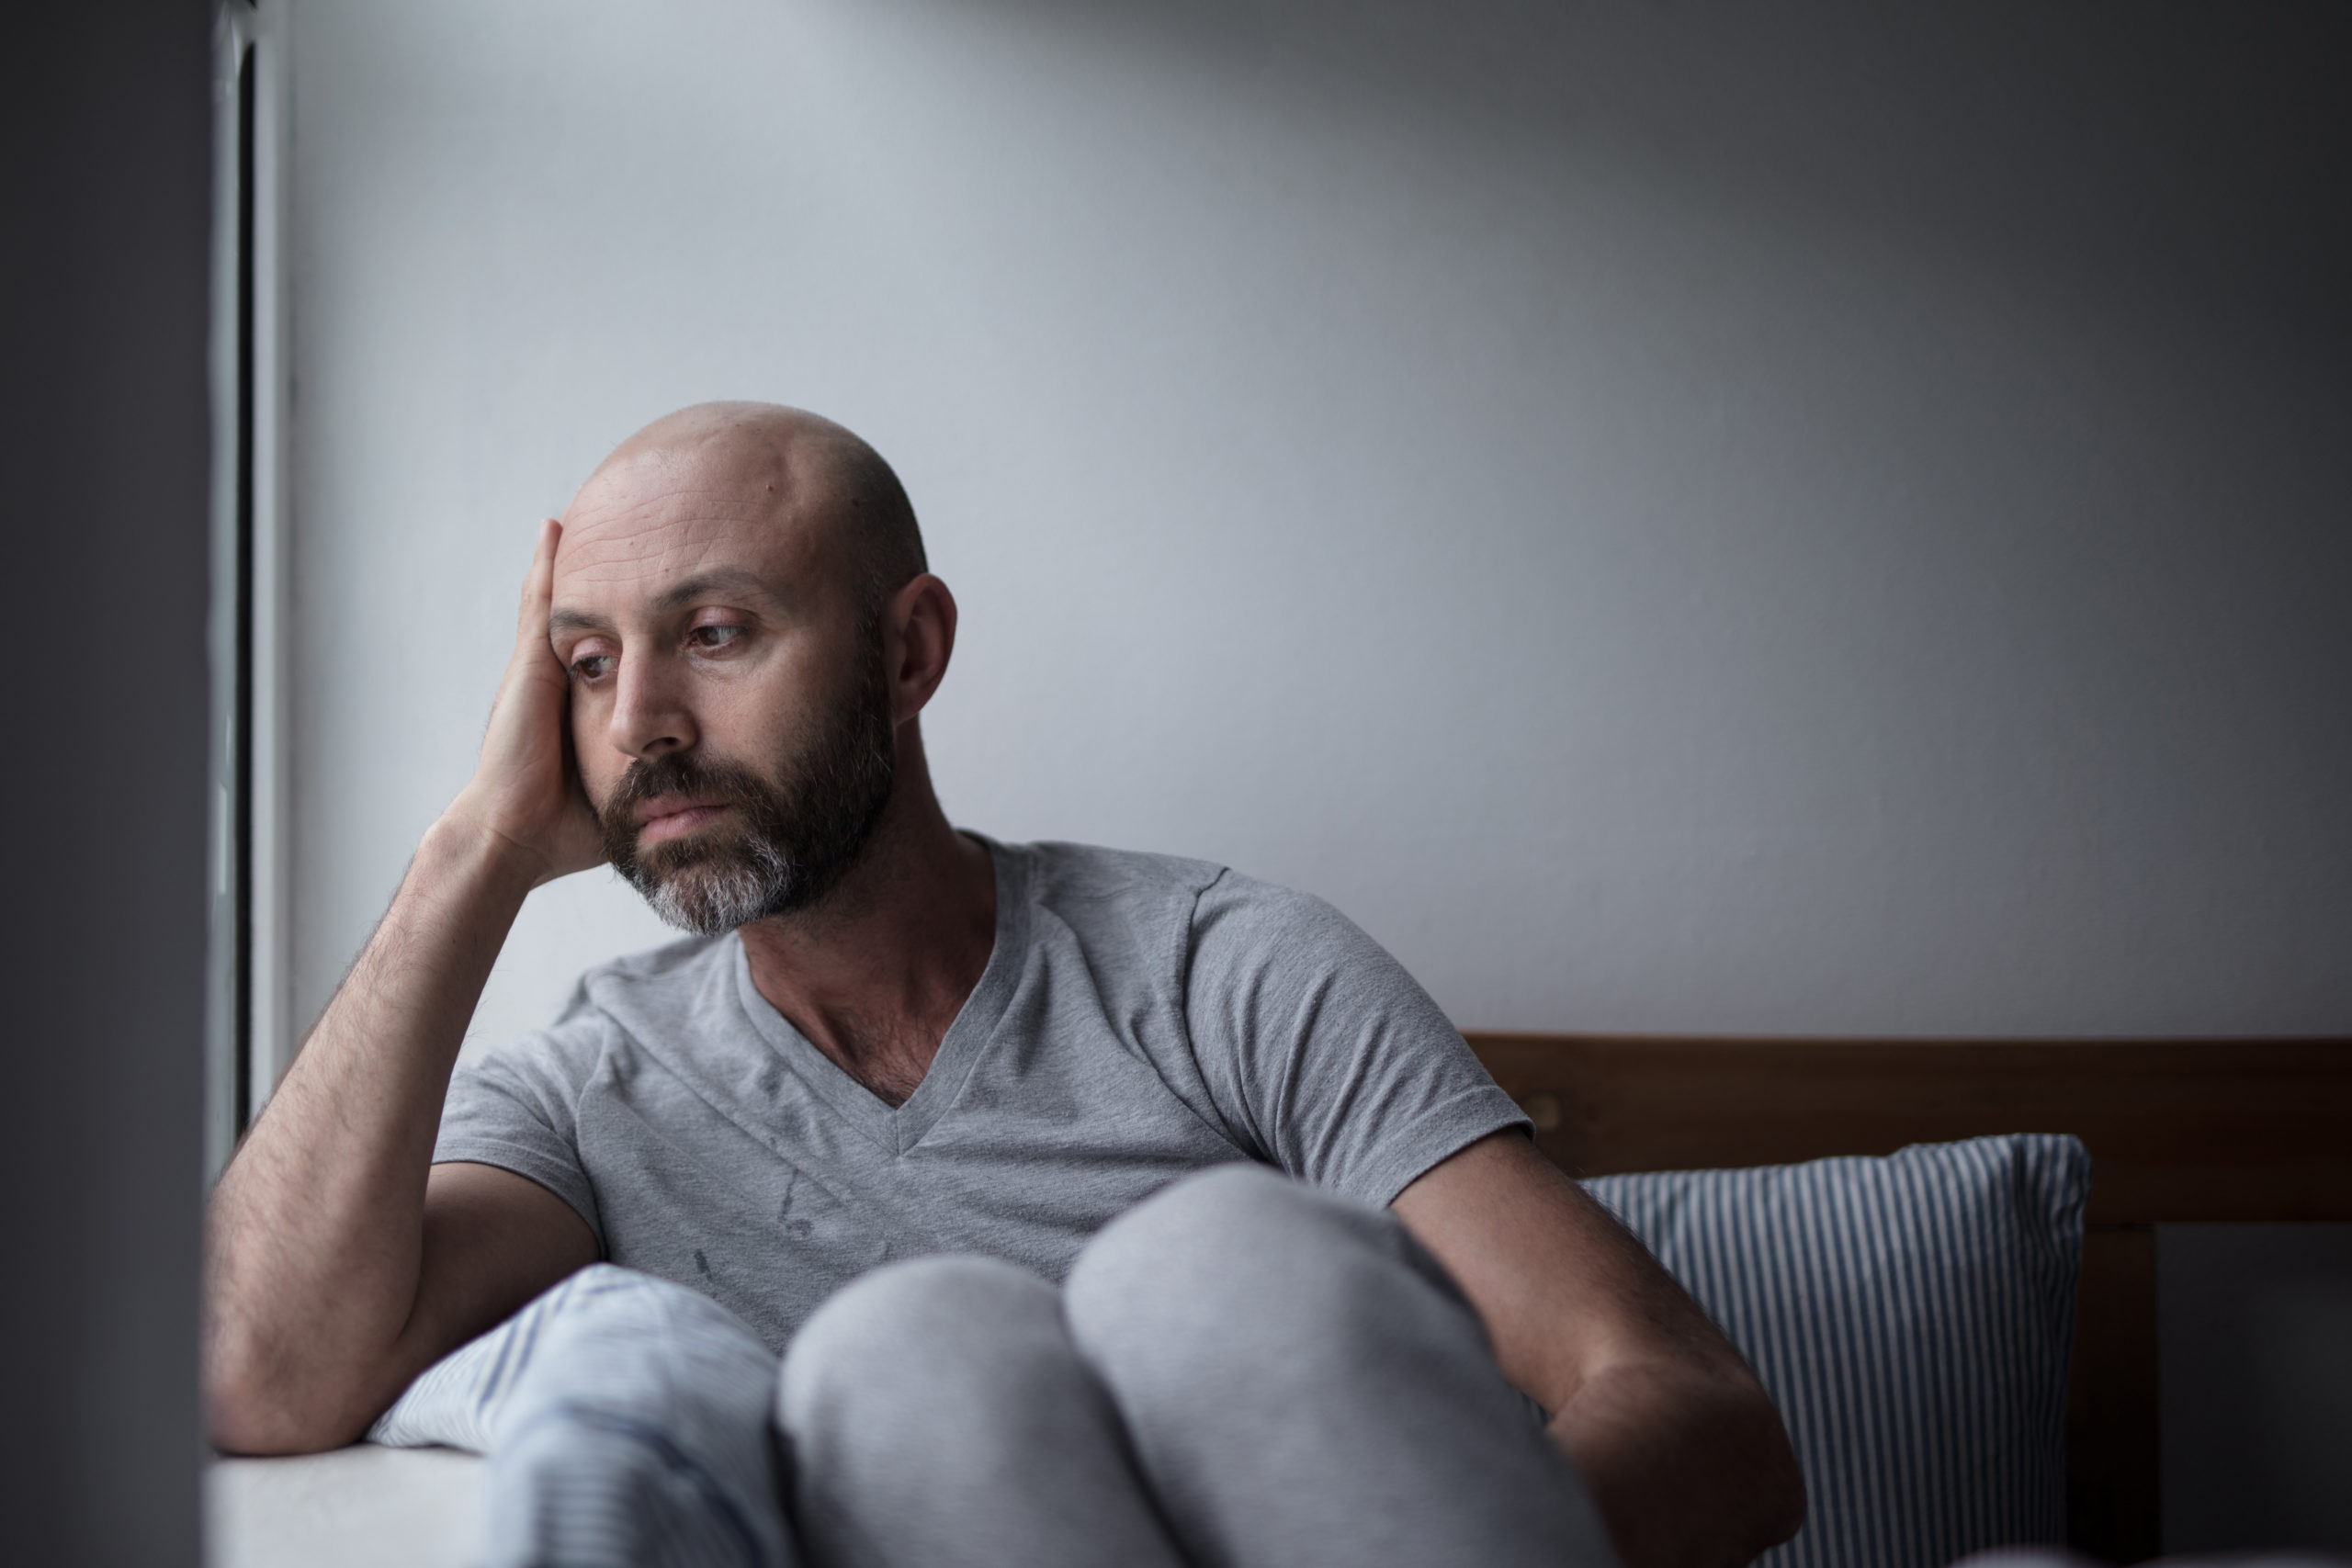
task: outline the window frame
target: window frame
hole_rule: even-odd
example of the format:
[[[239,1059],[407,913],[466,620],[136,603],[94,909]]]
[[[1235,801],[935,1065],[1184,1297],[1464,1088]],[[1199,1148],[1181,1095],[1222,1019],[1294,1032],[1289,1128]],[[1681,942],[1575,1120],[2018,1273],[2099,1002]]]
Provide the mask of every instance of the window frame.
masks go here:
[[[291,1057],[285,928],[285,696],[281,652],[287,616],[284,486],[287,290],[281,260],[286,164],[285,0],[218,0],[214,30],[214,223],[210,359],[213,446],[211,518],[211,760],[206,1134],[207,1173],[217,1176]]]

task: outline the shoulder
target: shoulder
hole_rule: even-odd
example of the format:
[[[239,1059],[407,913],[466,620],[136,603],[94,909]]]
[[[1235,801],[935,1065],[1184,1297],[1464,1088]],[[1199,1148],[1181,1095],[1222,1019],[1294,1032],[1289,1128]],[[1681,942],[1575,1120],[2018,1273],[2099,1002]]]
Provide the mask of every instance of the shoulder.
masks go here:
[[[1227,869],[1200,897],[1197,922],[1201,928],[1266,937],[1341,936],[1360,939],[1363,933],[1337,908],[1319,897]]]
[[[1200,896],[1192,931],[1197,972],[1206,976],[1261,972],[1272,966],[1296,974],[1359,971],[1368,966],[1384,971],[1394,964],[1385,951],[1347,916],[1323,897],[1229,870]]]
[[[1287,1004],[1297,996],[1315,993],[1328,1002],[1351,999],[1369,1007],[1385,1008],[1419,999],[1420,990],[1393,955],[1342,911],[1320,897],[1228,870],[1200,896],[1192,924],[1192,984],[1196,998],[1221,994],[1229,999]]]
[[[1349,926],[1343,915],[1319,897],[1242,874],[1218,863],[1186,857],[1058,841],[991,846],[998,852],[1014,857],[1028,876],[1031,898],[1048,905],[1088,902],[1181,902],[1197,924],[1212,920],[1267,927]]]
[[[1166,929],[1189,954],[1188,966],[1196,984],[1266,966],[1355,969],[1368,962],[1381,969],[1394,964],[1385,951],[1340,911],[1323,898],[1203,860],[1072,843],[1049,841],[991,847],[1013,859],[1018,874],[1026,877],[1029,901],[1096,929],[1115,913],[1124,928]]]
[[[1124,948],[1136,945],[1177,955],[1185,945],[1198,898],[1225,874],[1222,866],[1200,860],[1057,841],[989,845],[999,863],[1001,892],[1035,918],[1063,927],[1089,947]]]
[[[1093,927],[1112,919],[1124,927],[1169,931],[1197,956],[1205,951],[1237,956],[1300,950],[1351,951],[1374,944],[1335,907],[1313,895],[1252,877],[1214,862],[1170,855],[1050,841],[996,847],[1017,857],[1027,882],[1027,901]]]
[[[1214,863],[1176,856],[1050,840],[991,846],[994,852],[1012,856],[1030,878],[1032,897],[1042,902],[1180,899],[1188,903],[1228,873]]]

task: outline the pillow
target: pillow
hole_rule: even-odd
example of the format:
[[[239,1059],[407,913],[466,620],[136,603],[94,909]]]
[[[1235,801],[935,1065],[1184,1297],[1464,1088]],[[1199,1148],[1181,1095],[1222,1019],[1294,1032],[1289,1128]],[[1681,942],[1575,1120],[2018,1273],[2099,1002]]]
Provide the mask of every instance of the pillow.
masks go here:
[[[1836,1158],[1784,1167],[1601,1177],[1583,1185],[1652,1249],[1745,1354],[1781,1411],[1808,1488],[1807,1523],[1793,1540],[1758,1558],[1759,1568],[1939,1568],[1973,1551],[2018,1543],[2060,1544],[2065,1540],[2064,1436],[2068,1363],[2090,1159],[2073,1136],[2021,1134],[1907,1147],[1886,1158]]]

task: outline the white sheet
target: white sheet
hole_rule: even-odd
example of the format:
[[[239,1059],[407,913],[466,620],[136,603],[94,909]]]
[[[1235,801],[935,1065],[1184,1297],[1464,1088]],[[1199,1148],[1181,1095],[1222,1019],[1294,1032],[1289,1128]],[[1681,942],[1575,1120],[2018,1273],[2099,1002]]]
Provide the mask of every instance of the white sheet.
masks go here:
[[[212,1463],[205,1480],[207,1561],[212,1568],[465,1568],[480,1511],[482,1460],[450,1449],[396,1450],[364,1444],[317,1455],[271,1459],[222,1459]]]

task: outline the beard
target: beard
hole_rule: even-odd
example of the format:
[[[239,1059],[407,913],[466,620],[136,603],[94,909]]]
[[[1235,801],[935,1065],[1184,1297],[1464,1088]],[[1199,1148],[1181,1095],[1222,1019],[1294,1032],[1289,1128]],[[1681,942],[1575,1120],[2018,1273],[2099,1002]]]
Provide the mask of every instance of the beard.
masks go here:
[[[832,892],[866,851],[895,785],[895,747],[887,685],[877,646],[840,694],[819,716],[812,735],[777,758],[773,778],[734,761],[678,750],[632,762],[597,813],[609,862],[668,923],[701,935],[718,935],[760,919],[812,908]],[[636,807],[666,795],[733,807],[711,827],[639,850]]]

